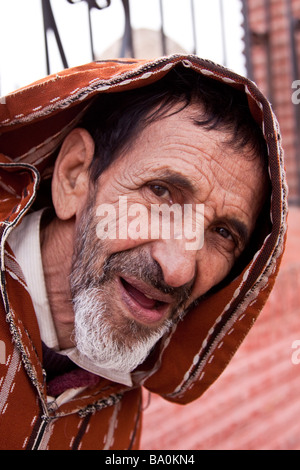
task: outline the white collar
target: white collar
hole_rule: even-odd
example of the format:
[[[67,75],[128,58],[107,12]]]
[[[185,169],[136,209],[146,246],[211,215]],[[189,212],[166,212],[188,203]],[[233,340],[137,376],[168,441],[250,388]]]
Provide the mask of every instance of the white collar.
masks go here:
[[[32,213],[24,217],[20,225],[15,228],[13,232],[9,235],[8,241],[23,272],[36,314],[42,340],[48,347],[53,349],[57,352],[67,355],[70,359],[80,367],[102,377],[130,386],[132,385],[131,376],[130,374],[105,369],[97,366],[91,361],[86,358],[82,358],[76,347],[66,350],[60,350],[58,338],[53,320],[47,295],[40,246],[40,222],[44,210],[40,210]]]

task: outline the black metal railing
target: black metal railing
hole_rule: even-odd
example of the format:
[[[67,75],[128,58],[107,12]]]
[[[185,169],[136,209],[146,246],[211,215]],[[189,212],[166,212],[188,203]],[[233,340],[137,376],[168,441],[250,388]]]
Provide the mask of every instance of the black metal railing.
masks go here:
[[[41,0],[42,6],[44,28],[45,50],[47,71],[47,75],[51,73],[50,66],[50,55],[48,39],[48,34],[50,30],[54,35],[62,62],[64,68],[68,68],[69,66],[60,36],[59,32],[53,12],[50,0]],[[98,9],[100,10],[109,7],[111,3],[111,0],[106,0],[101,2],[97,2],[97,0],[67,0],[69,3],[74,4],[84,1],[87,3],[88,9],[88,20],[90,41],[90,45],[91,53],[93,60],[95,60],[95,51],[94,47],[92,27],[91,16],[91,11],[94,9]],[[124,10],[127,3],[128,5],[128,0],[123,0]],[[126,30],[126,38],[127,36],[127,28]]]
[[[59,18],[55,17],[55,5],[49,0],[41,0],[41,6],[43,27],[46,70],[47,75],[53,73],[57,70],[51,70],[52,58],[53,53],[57,59],[57,50],[64,69],[74,65],[69,63],[68,57],[63,42],[61,33],[58,27]],[[119,32],[121,39],[120,49],[117,53],[119,57],[136,57],[135,43],[134,39],[135,33],[132,27],[131,18],[131,5],[130,0],[119,0],[120,8],[123,9],[124,17],[124,30]],[[94,61],[98,58],[96,53],[97,45],[94,44],[94,35],[92,18],[93,14],[93,10],[103,10],[109,8],[115,0],[64,0],[75,7],[80,3],[85,3],[87,7],[87,16],[85,20],[89,30],[90,52],[90,56]],[[187,29],[191,35],[191,46],[189,52],[193,54],[198,54],[198,38],[196,20],[196,10],[201,7],[201,15],[205,15],[205,4],[198,0],[185,0],[180,7],[187,12],[190,19]],[[166,55],[173,52],[173,50],[168,50],[169,46],[168,38],[166,34],[166,23],[173,19],[166,15],[167,7],[164,0],[156,0],[159,4],[158,12],[160,24],[160,30],[157,35],[159,50],[159,55]],[[226,0],[219,0],[216,4],[216,17],[220,17],[221,21],[218,27],[220,31],[222,54],[223,59],[219,60],[223,65],[227,66],[227,57],[225,33],[224,7],[228,6]],[[153,0],[149,0],[149,6],[157,7]],[[53,50],[53,37],[57,45],[57,49]],[[13,18],[3,18],[3,21],[13,21]],[[32,23],[29,27],[35,27]],[[1,95],[1,86],[0,88],[0,97]]]
[[[41,0],[42,4],[45,44],[45,49],[47,69],[47,73],[51,74],[50,65],[50,55],[48,39],[48,34],[50,30],[54,35],[62,62],[64,68],[68,68],[68,63],[56,22],[50,0]],[[131,22],[131,13],[129,0],[121,0],[124,12],[125,23],[119,56],[122,57],[135,57],[135,51],[133,37],[133,32]],[[91,55],[93,60],[96,58],[93,38],[93,34],[91,17],[91,13],[93,9],[101,10],[107,8],[111,5],[111,0],[66,0],[70,3],[75,5],[81,2],[87,3],[88,9],[88,19],[90,42]],[[161,49],[161,54],[165,56],[168,52],[164,24],[165,22],[163,4],[163,0],[159,0],[160,23],[161,25],[160,33]],[[197,50],[197,38],[195,20],[195,13],[194,0],[189,0],[191,13],[191,27],[193,42],[192,53],[196,54]],[[222,31],[224,31],[223,6],[223,0],[219,0],[222,20]],[[224,57],[226,53],[224,49]]]

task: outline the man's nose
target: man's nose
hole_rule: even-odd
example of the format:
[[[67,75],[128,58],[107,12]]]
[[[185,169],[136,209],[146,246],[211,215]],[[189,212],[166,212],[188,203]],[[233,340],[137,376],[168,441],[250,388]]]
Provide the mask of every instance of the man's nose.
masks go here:
[[[159,240],[153,244],[151,253],[153,258],[161,267],[163,274],[165,283],[172,287],[179,287],[192,282],[196,274],[196,266],[197,250],[190,250],[186,249],[185,240]]]

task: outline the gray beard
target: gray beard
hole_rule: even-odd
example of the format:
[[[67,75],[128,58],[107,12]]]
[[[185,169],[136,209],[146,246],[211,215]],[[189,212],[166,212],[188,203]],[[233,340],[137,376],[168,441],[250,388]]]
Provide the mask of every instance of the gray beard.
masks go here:
[[[91,288],[77,294],[74,300],[75,320],[75,339],[78,351],[84,356],[93,361],[93,363],[99,367],[120,372],[128,373],[132,371],[145,360],[154,346],[158,341],[168,330],[172,322],[167,320],[163,325],[149,333],[144,337],[138,337],[138,328],[135,322],[128,319],[125,320],[126,324],[124,331],[125,335],[121,335],[116,331],[116,327],[109,321],[109,314],[106,302],[99,299],[99,288]],[[122,340],[122,336],[128,339],[128,332],[131,337],[135,337],[134,343]]]

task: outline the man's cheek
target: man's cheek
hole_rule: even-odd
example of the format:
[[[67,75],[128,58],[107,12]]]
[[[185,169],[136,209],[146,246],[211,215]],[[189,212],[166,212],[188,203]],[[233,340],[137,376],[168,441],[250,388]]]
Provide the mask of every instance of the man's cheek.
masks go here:
[[[138,203],[128,203],[126,196],[120,196],[117,205],[108,203],[99,204],[96,209],[96,215],[97,219],[96,228],[96,235],[98,239],[104,242],[106,246],[114,247],[113,252],[117,251],[121,251],[139,246],[149,240],[149,225],[148,210],[146,206]]]

